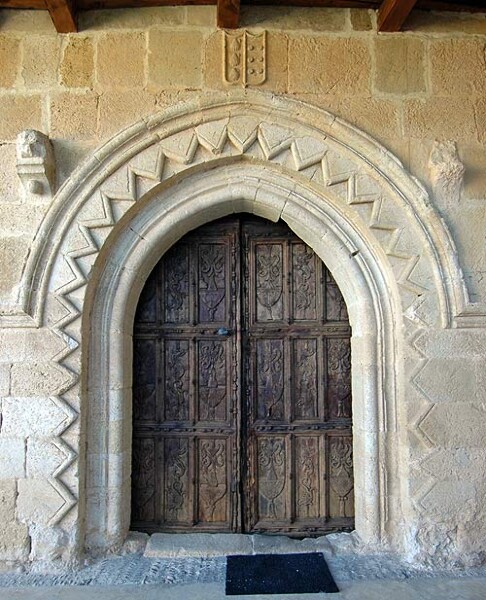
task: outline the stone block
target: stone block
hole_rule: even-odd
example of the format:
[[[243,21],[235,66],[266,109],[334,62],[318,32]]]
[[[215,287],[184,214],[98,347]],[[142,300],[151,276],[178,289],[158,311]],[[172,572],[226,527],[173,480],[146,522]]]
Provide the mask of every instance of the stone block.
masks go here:
[[[415,377],[415,383],[430,401],[434,403],[477,399],[481,402],[484,399],[476,398],[478,378],[478,367],[477,363],[471,360],[457,359],[448,358],[446,359],[430,359]]]
[[[479,34],[486,34],[486,20],[483,15],[468,14],[464,12],[460,12],[456,13],[448,12],[443,13],[435,11],[430,12],[418,10],[420,11],[412,11],[406,20],[402,28],[403,31],[412,31],[415,33],[438,33],[447,34],[456,33]]]
[[[483,481],[484,475],[484,465],[486,462],[486,450],[478,448],[469,449],[463,448],[449,448],[445,449],[440,449],[426,456],[421,463],[421,468],[437,480],[452,480],[456,481],[460,480],[474,482]]]
[[[486,98],[480,97],[475,100],[474,105],[474,112],[476,127],[476,132],[477,140],[479,143],[484,145],[486,142]],[[470,138],[467,142],[471,142]]]
[[[60,393],[74,382],[73,375],[66,369],[51,362],[37,362],[35,363],[19,363],[12,365],[11,374],[11,391],[12,395],[17,397],[34,396],[44,396],[55,395]]]
[[[11,204],[19,200],[19,195],[18,191],[19,187],[19,182],[15,175],[16,171],[16,147],[14,143],[7,143],[3,144],[0,144],[0,164],[2,165],[2,169],[0,169],[0,198],[2,202]]]
[[[391,138],[395,138],[401,135],[400,112],[400,106],[399,102],[392,100],[376,98],[365,98],[349,96],[343,97],[336,97],[331,94],[324,96],[313,96],[312,100],[323,108],[342,118],[363,130],[381,141],[389,140]]]
[[[71,458],[71,452],[64,447],[60,445],[58,441],[46,439],[38,439],[30,436],[27,442],[26,475],[30,478],[44,478],[52,477],[55,472]]]
[[[289,46],[289,91],[293,93],[315,93],[317,89],[320,94],[347,95],[365,96],[370,94],[370,76],[371,64],[369,47],[367,41],[354,38],[327,38],[307,36],[290,37]]]
[[[223,74],[224,63],[223,50],[223,31],[217,31],[207,38],[204,47],[204,87],[211,89],[224,89],[228,86],[225,85]]]
[[[161,7],[147,7],[140,10],[127,9],[105,10],[92,10],[79,13],[79,25],[80,31],[101,31],[123,29],[148,29],[155,26],[170,26],[183,24],[185,20],[185,7],[181,6],[165,6]]]
[[[6,203],[0,202],[0,235],[5,234],[9,235],[13,232],[22,235],[34,236],[41,221],[46,211],[46,207],[42,205],[34,205],[33,203],[12,205],[12,203]]]
[[[2,479],[0,482],[0,523],[5,524],[15,520],[15,507],[17,492],[16,479]]]
[[[373,29],[372,11],[368,9],[350,9],[350,17],[352,29],[356,31],[368,31]]]
[[[13,95],[4,95],[0,96],[0,113],[2,117],[0,120],[0,142],[5,141],[11,141],[15,140],[19,132],[27,128],[38,129],[42,129],[42,112],[41,97],[37,95],[30,95],[17,94]]]
[[[465,364],[472,359],[480,359],[486,355],[486,332],[479,330],[457,329],[446,329],[438,331],[427,331],[415,339],[414,345],[420,352],[428,357],[439,358],[445,360],[450,358],[455,359],[463,359]]]
[[[0,479],[4,479],[21,478],[25,476],[25,468],[26,446],[24,438],[12,437],[1,435],[0,438],[0,455],[1,459],[0,464]]]
[[[482,95],[486,92],[486,70],[484,41],[479,39],[453,39],[443,40],[430,40],[430,75],[432,87],[432,93],[443,96]]]
[[[425,92],[426,91],[424,55],[424,43],[420,38],[400,37],[376,37],[374,47],[375,58],[374,85],[377,92],[402,95]]]
[[[52,562],[62,558],[69,544],[68,534],[60,527],[52,526],[48,528],[34,525],[30,527],[31,543],[31,552],[30,557],[36,565],[40,566],[39,570],[42,572],[41,561],[49,561],[48,565],[51,572],[54,566]],[[65,572],[59,560],[58,567],[60,573]]]
[[[130,531],[122,547],[121,552],[122,555],[137,554],[143,554],[145,550],[150,537],[148,534],[142,532]]]
[[[68,37],[63,50],[60,66],[60,83],[66,87],[77,88],[92,87],[94,78],[94,50],[92,38],[88,37],[78,37],[77,35]]]
[[[67,412],[62,408],[62,404],[56,402],[50,398],[21,398],[7,397],[3,399],[3,411],[2,432],[7,435],[11,435],[47,437],[61,431],[72,420]]]
[[[486,199],[486,170],[484,167],[486,164],[486,149],[481,145],[471,145],[461,144],[458,149],[460,156],[466,168],[463,183],[463,197],[469,199]]]
[[[148,60],[149,76],[149,85],[153,87],[174,88],[200,88],[202,84],[202,60],[203,38],[201,33],[194,31],[167,31],[151,30],[149,34],[149,56]]]
[[[414,99],[406,102],[404,108],[404,122],[405,134],[413,138],[432,138],[462,140],[469,141],[478,137],[479,125],[476,120],[472,102],[468,97],[456,97],[452,98],[442,97],[435,97],[425,100]]]
[[[9,88],[13,87],[16,81],[19,70],[20,42],[19,39],[10,36],[0,35],[0,65],[2,65],[0,71],[0,88]]]
[[[76,167],[80,165],[86,157],[91,156],[99,145],[97,140],[85,141],[78,141],[62,139],[52,140],[56,160],[56,167],[59,186],[69,177]]]
[[[295,553],[318,552],[331,552],[331,545],[327,539],[327,536],[322,536],[318,538],[305,538],[301,540],[294,539],[284,536],[272,536],[256,534],[252,536],[253,554],[276,554]]]
[[[0,362],[33,362],[38,361],[39,357],[54,356],[66,348],[66,343],[53,333],[46,329],[6,329],[0,331]]]
[[[41,35],[30,35],[23,38],[23,46],[21,75],[25,86],[31,89],[43,89],[56,87],[58,82],[58,72],[61,36]]]
[[[288,86],[288,39],[287,35],[272,32],[268,32],[266,42],[266,63],[267,67],[266,80],[259,88],[271,90],[276,93],[286,93]]]
[[[95,138],[97,129],[98,105],[98,96],[93,93],[82,93],[64,92],[54,95],[51,99],[50,107],[51,119],[51,126],[50,135],[53,137],[66,137],[81,140]]]
[[[186,8],[186,22],[188,25],[214,28],[216,24],[217,15],[216,6],[196,6],[188,5]]]
[[[6,523],[2,523],[2,534],[0,537],[0,560],[15,561],[28,561],[30,550],[30,539],[28,533],[28,529],[26,525],[10,521]]]
[[[136,88],[145,85],[145,69],[146,37],[144,33],[137,32],[131,33],[110,33],[103,36],[98,40],[96,59],[96,82],[98,87],[106,89],[113,88]]]
[[[45,479],[38,478],[36,479],[19,479],[18,484],[17,515],[20,520],[39,525],[46,525],[50,520],[60,509],[65,504],[65,500],[53,486]]]
[[[242,5],[240,27],[255,28],[262,28],[268,30],[276,30],[290,31],[294,30],[321,31],[328,31],[332,32],[345,30],[346,22],[346,14],[343,10],[334,8],[277,6],[253,6],[251,7]]]
[[[31,238],[27,236],[20,236],[18,237],[6,237],[0,240],[0,300],[7,304],[12,301],[16,295],[16,291],[31,241]]]
[[[10,371],[11,367],[10,364],[0,364],[0,397],[4,396],[8,396],[10,392]]]
[[[253,554],[252,547],[251,537],[243,534],[209,534],[205,533],[189,534],[166,534],[158,533],[151,535],[145,551],[144,556],[148,558],[194,557],[207,558],[218,556],[224,556],[230,554]]]
[[[142,90],[132,90],[128,91],[123,91],[105,92],[100,95],[99,102],[99,137],[102,139],[110,137],[125,127],[130,125],[149,115],[153,114],[156,110],[156,99],[154,95]]]
[[[13,32],[32,33],[36,34],[43,33],[50,33],[55,34],[56,32],[52,19],[47,11],[37,10],[2,9],[2,17],[1,22],[2,32]]]
[[[474,403],[463,401],[464,402],[443,403],[434,405],[419,424],[419,428],[434,446],[448,448],[454,447],[475,448],[484,447],[484,433],[486,425],[486,413],[484,409],[484,405],[480,406]]]
[[[461,481],[439,481],[433,487],[422,499],[420,503],[422,507],[426,510],[429,517],[440,516],[440,520],[456,519],[459,506],[464,512],[468,503],[473,503],[477,500],[476,495],[476,488],[470,481],[463,480]]]

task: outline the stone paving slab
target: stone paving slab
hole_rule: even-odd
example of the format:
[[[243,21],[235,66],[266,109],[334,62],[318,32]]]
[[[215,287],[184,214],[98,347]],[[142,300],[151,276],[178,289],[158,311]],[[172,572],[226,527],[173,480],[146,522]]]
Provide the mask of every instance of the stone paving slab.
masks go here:
[[[240,554],[244,555],[253,554],[253,544],[250,536],[239,534],[216,534],[206,533],[186,534],[156,533],[150,536],[144,555],[145,557],[152,558],[193,557],[207,558],[223,556],[230,554]]]
[[[329,535],[315,538],[293,539],[286,536],[281,536],[234,534],[206,534],[202,533],[190,534],[157,533],[150,536],[144,554],[148,558],[177,558],[187,557],[210,558],[236,554],[240,555],[289,553],[322,552],[326,554],[334,554],[335,550]],[[352,545],[354,539],[348,534],[339,537]]]
[[[326,598],[352,600],[486,600],[486,577],[455,579],[447,578],[417,579],[402,581],[392,581],[386,580],[349,582],[339,584],[341,591],[331,596],[323,594],[275,595],[225,596],[224,583],[193,584],[169,587],[164,585],[91,587],[23,588],[0,590],[0,600],[93,600],[166,600],[228,600],[228,598],[252,600],[315,600],[325,600]]]

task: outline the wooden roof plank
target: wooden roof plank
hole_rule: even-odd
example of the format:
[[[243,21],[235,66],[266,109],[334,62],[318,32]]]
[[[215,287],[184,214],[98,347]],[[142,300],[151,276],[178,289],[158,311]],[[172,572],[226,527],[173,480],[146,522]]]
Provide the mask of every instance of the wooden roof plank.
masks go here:
[[[217,24],[218,28],[235,29],[239,27],[240,15],[240,0],[217,0]]]
[[[72,0],[45,0],[47,8],[50,14],[51,18],[58,33],[72,33],[77,32],[76,13]]]
[[[418,0],[383,0],[378,12],[377,20],[379,32],[399,32],[404,22],[414,7]]]

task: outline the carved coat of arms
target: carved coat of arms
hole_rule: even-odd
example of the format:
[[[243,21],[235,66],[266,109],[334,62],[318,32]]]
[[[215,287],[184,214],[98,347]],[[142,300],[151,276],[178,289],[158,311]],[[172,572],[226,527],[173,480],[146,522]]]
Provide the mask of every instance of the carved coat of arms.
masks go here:
[[[225,83],[232,85],[240,85],[244,87],[251,85],[260,85],[266,80],[266,32],[254,34],[244,30],[243,31],[231,32],[225,31],[223,34],[224,46],[223,50],[224,54],[224,70],[223,75]]]

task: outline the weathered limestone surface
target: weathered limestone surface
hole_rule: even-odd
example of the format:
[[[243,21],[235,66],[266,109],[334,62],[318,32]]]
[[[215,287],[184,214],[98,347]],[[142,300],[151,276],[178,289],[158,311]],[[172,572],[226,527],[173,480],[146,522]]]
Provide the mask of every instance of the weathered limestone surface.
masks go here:
[[[126,491],[130,475],[129,413],[130,387],[116,354],[109,356],[110,387],[106,406],[92,403],[92,423],[99,423],[85,460],[86,402],[77,383],[81,368],[81,317],[87,282],[100,247],[123,214],[143,195],[189,167],[205,173],[208,161],[238,156],[267,165],[261,179],[275,168],[291,174],[291,186],[312,181],[371,242],[403,311],[397,331],[389,335],[398,342],[387,374],[388,422],[368,423],[370,437],[387,438],[399,456],[387,484],[394,531],[406,532],[398,551],[420,562],[475,565],[486,559],[485,463],[486,459],[486,321],[486,246],[483,239],[486,222],[486,62],[486,19],[475,16],[413,12],[404,34],[377,36],[374,13],[364,10],[261,8],[243,11],[242,24],[255,32],[267,30],[266,78],[260,89],[316,104],[362,129],[396,154],[411,175],[419,178],[431,195],[417,198],[424,221],[428,220],[427,202],[440,211],[457,248],[438,244],[431,248],[417,224],[409,220],[419,209],[400,206],[389,185],[328,140],[269,118],[245,116],[229,124],[229,115],[182,127],[180,138],[160,128],[157,140],[138,156],[126,156],[99,189],[94,190],[67,235],[54,228],[48,242],[62,245],[52,265],[43,317],[16,326],[13,321],[24,291],[21,282],[34,239],[52,199],[24,195],[16,172],[15,140],[20,130],[36,129],[53,138],[59,184],[117,132],[183,100],[210,105],[213,94],[230,91],[223,79],[223,34],[215,30],[215,6],[87,12],[81,16],[81,34],[58,36],[46,12],[2,11],[0,38],[0,477],[0,561],[71,559],[82,546],[84,515],[112,505],[125,508],[122,515],[108,510],[107,526],[118,549],[129,519]],[[447,272],[436,266],[433,248],[440,260],[457,261],[462,268],[470,300],[461,309],[476,316],[456,318],[445,324],[437,290],[449,284]],[[355,330],[353,364],[356,390],[369,395],[376,366],[370,358],[373,342],[369,332]],[[250,208],[256,214],[277,217],[285,204],[263,187],[256,192]],[[366,455],[365,416],[356,392],[356,439]],[[287,220],[305,235],[313,220],[288,205]],[[235,210],[251,210],[238,195],[249,181],[247,172],[239,189],[234,178]],[[182,234],[183,211],[170,218],[173,236]],[[151,246],[140,242],[133,253],[151,259]],[[130,343],[128,332],[111,337],[117,348]],[[220,209],[208,199],[205,210],[215,217]],[[364,141],[353,137],[356,152],[367,152]],[[85,477],[92,490],[80,504]],[[199,216],[192,214],[183,227],[196,226]],[[176,206],[176,197],[168,195],[163,206]],[[136,234],[126,235],[126,244],[141,240]],[[104,433],[112,444],[106,453]],[[32,303],[41,291],[34,286]],[[336,273],[345,272],[344,258]],[[350,300],[350,312],[360,313]]]

